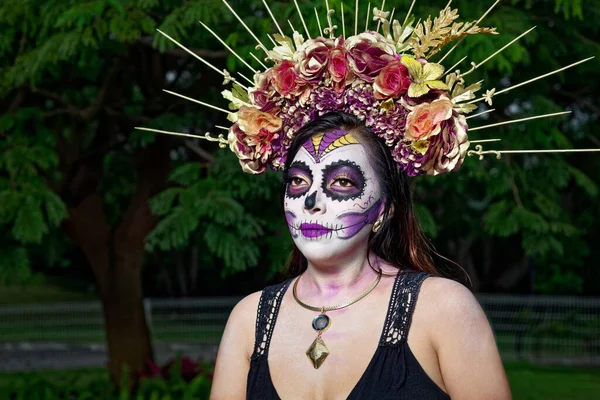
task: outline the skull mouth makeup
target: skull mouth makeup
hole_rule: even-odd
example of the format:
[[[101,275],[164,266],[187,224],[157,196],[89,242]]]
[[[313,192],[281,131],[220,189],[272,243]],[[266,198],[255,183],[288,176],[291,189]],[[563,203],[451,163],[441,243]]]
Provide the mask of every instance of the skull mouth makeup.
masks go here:
[[[355,235],[366,225],[374,223],[377,218],[381,203],[381,199],[373,204],[366,211],[358,213],[353,212],[343,214],[336,218],[336,222],[319,222],[315,220],[311,220],[295,223],[296,215],[290,211],[286,212],[286,219],[293,237],[297,238],[299,234],[308,239],[330,239],[335,235],[341,239],[349,239]]]

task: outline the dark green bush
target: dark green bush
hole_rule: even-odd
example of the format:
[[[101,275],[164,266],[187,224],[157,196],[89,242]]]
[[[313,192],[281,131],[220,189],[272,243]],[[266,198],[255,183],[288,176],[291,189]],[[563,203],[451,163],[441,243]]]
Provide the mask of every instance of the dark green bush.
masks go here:
[[[135,390],[131,393],[126,389],[119,390],[112,385],[106,370],[100,369],[90,370],[56,371],[0,375],[0,400],[124,400],[208,400],[212,379],[213,366],[209,364],[200,364],[186,358],[179,358],[161,367],[153,363],[148,363],[148,370],[138,372],[139,383]],[[122,388],[128,388],[129,384],[125,379]]]

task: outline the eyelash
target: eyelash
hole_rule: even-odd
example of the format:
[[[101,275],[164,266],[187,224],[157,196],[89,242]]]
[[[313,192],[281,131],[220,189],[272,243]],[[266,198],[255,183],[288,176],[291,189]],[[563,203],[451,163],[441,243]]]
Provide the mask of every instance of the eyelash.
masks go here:
[[[348,182],[353,186],[356,186],[355,182],[348,176],[346,175],[338,175],[340,176],[336,176],[332,181],[332,183],[336,183],[335,182],[344,180]]]
[[[294,185],[294,181],[296,180],[300,180],[301,181],[296,184],[299,185],[303,183],[308,184],[308,182],[306,178],[298,176],[293,176],[288,178],[288,184],[290,185]]]

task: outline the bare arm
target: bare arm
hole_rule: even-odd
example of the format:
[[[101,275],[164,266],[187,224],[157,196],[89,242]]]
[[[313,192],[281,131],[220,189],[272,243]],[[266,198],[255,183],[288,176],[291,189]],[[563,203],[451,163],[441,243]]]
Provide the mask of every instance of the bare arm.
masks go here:
[[[441,373],[449,395],[454,400],[508,400],[512,398],[508,382],[491,327],[478,301],[468,289],[459,283],[447,279],[433,278],[431,284],[435,299],[436,309],[434,313],[437,322],[433,328],[432,339],[438,355]]]
[[[246,399],[246,386],[248,373],[250,365],[250,359],[253,349],[255,337],[255,328],[257,308],[261,293],[257,292],[246,297],[237,304],[231,313],[221,340],[218,352],[210,398],[212,400],[224,400]]]

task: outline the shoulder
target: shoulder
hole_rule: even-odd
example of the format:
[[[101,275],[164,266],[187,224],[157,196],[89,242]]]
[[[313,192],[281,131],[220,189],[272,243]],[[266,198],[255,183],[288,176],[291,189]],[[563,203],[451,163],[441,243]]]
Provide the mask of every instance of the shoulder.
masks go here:
[[[258,307],[262,293],[262,291],[258,291],[246,296],[237,303],[233,309],[230,315],[229,319],[229,323],[240,325],[247,325],[250,323],[253,325],[255,321]]]
[[[243,343],[245,348],[248,353],[248,359],[251,355],[253,350],[254,344],[257,319],[261,298],[268,301],[277,295],[290,282],[286,281],[278,284],[266,287],[263,290],[255,292],[245,297],[236,304],[229,317],[223,336],[227,340],[238,344]]]
[[[420,307],[427,319],[428,335],[437,354],[441,373],[450,397],[468,399],[511,399],[510,391],[492,329],[484,312],[474,294],[464,285],[446,278],[430,277],[424,281],[421,287],[423,303]]]
[[[482,325],[489,327],[488,321],[478,301],[474,295],[467,287],[460,283],[450,279],[431,276],[423,281],[421,288],[421,293],[420,297],[427,309],[432,321],[435,321],[436,327],[435,331],[439,332],[440,328],[447,334],[453,331],[460,332],[466,329],[474,329]],[[444,334],[440,333],[438,336],[443,338]]]
[[[257,291],[245,297],[237,303],[231,312],[228,319],[221,343],[223,347],[229,343],[242,344],[248,359],[249,359],[254,345],[254,335],[257,313],[258,305],[261,297],[262,291]]]

